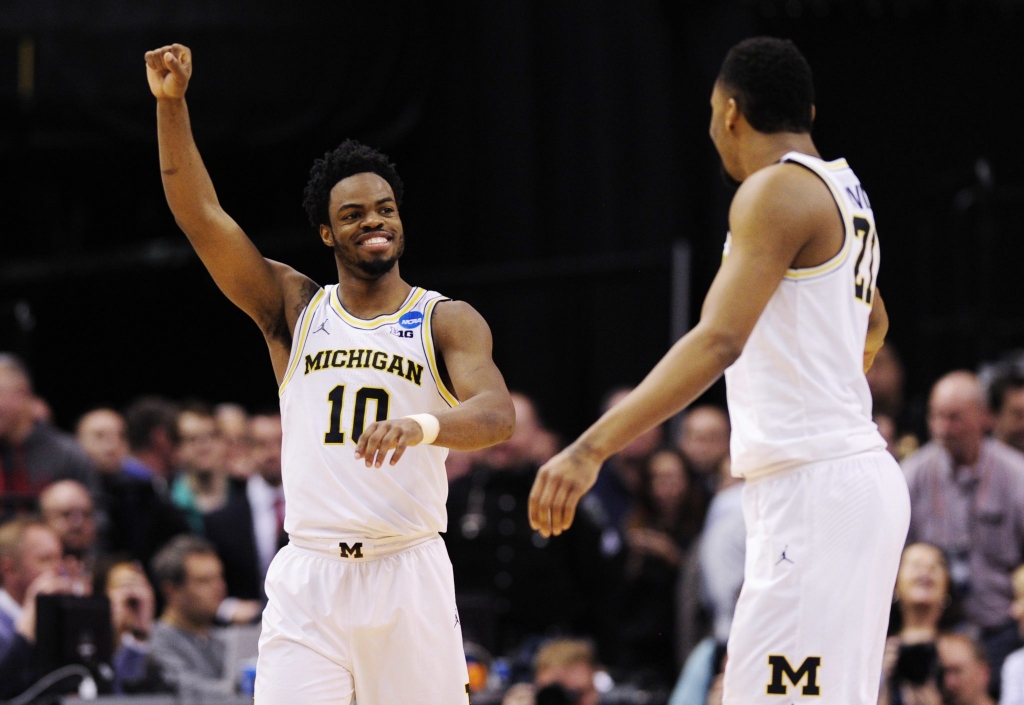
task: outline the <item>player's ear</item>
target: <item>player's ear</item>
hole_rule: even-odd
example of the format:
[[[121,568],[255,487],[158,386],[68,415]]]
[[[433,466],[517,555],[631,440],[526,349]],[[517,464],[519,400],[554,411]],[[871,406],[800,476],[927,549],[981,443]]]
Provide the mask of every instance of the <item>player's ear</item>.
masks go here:
[[[724,116],[726,130],[732,131],[738,122],[741,115],[735,98],[731,97],[727,101]]]
[[[811,109],[811,123],[813,124],[814,121],[816,117],[816,105],[812,104]]]
[[[322,241],[326,246],[331,247],[333,246],[333,233],[331,229],[328,225],[321,224],[319,228],[319,233]]]

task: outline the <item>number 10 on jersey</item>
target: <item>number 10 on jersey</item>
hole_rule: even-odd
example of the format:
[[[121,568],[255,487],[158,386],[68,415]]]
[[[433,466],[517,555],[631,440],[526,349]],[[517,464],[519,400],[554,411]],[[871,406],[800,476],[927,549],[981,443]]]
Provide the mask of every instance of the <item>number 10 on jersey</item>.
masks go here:
[[[373,400],[376,406],[375,421],[383,421],[388,418],[390,402],[390,397],[386,389],[374,387],[362,387],[357,391],[355,399],[355,407],[351,427],[351,437],[353,442],[357,442],[365,429],[366,423],[365,419],[367,402]],[[345,393],[345,385],[336,385],[327,396],[330,406],[329,430],[324,435],[324,444],[345,444],[345,434],[341,427]]]

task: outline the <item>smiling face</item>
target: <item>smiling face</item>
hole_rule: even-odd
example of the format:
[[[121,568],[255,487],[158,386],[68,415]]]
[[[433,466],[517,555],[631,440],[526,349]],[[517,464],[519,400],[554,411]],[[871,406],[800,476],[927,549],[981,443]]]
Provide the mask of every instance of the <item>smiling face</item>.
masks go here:
[[[333,248],[340,267],[353,276],[363,279],[377,279],[392,270],[404,251],[404,232],[393,190],[386,180],[374,173],[366,172],[350,176],[338,182],[330,192],[330,226],[321,225],[320,232],[323,242]]]
[[[903,606],[926,606],[938,609],[942,609],[947,598],[949,587],[949,578],[945,560],[939,549],[929,544],[917,543],[907,547],[903,553],[896,583],[896,595]]]

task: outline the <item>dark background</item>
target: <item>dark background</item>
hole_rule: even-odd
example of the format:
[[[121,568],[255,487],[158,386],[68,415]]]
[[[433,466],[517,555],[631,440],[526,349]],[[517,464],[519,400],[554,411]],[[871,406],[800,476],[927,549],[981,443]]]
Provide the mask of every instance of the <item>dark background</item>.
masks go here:
[[[593,419],[601,395],[612,385],[637,382],[670,345],[670,247],[679,239],[692,245],[691,322],[718,265],[729,198],[707,132],[711,86],[727,47],[748,35],[767,34],[794,38],[815,69],[818,115],[815,137],[824,158],[848,157],[872,198],[885,255],[880,282],[892,319],[891,337],[906,361],[910,391],[919,395],[944,370],[977,364],[1024,344],[1020,239],[1024,225],[1024,145],[1019,134],[1024,98],[1024,2],[766,0],[759,2],[603,1],[299,2],[180,0],[173,2],[4,0],[0,10],[0,347],[24,354],[63,426],[97,403],[121,405],[142,392],[240,401],[256,408],[276,404],[275,382],[258,328],[219,294],[176,227],[162,197],[155,139],[155,112],[141,59],[147,49],[177,40],[194,49],[195,74],[188,94],[196,137],[223,203],[267,255],[287,262],[325,284],[336,280],[333,259],[306,224],[300,198],[313,159],[349,135],[380,147],[396,161],[408,188],[402,211],[409,245],[401,268],[407,280],[471,302],[489,320],[495,336],[495,356],[511,387],[534,394],[553,428],[573,435]],[[708,396],[722,400],[720,384]]]

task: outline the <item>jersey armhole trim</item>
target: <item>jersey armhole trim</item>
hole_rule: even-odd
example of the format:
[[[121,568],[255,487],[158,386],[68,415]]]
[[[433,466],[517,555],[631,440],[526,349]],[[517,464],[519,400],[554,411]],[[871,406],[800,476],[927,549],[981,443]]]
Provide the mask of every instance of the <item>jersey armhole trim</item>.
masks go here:
[[[828,179],[809,164],[797,159],[788,156],[783,159],[783,163],[791,163],[801,166],[815,174],[822,181],[829,191],[838,210],[842,221],[844,242],[840,251],[822,264],[806,268],[789,268],[784,275],[784,280],[796,281],[825,275],[839,268],[847,259],[851,250],[851,230],[852,216],[843,202],[842,196]],[[845,160],[838,160],[825,165],[842,163],[842,168],[847,168]]]
[[[292,358],[283,380],[279,388],[279,399],[283,394],[285,388],[298,366],[315,310],[327,291],[323,288],[318,291],[307,305],[300,320],[301,325],[299,334],[293,344],[295,346],[292,352]]]
[[[437,303],[451,300],[446,297],[441,296],[428,302],[425,308],[422,339],[424,350],[433,380],[442,399],[451,407],[458,406],[459,402],[455,395],[447,387],[441,378],[437,363],[432,328],[432,314]]]

